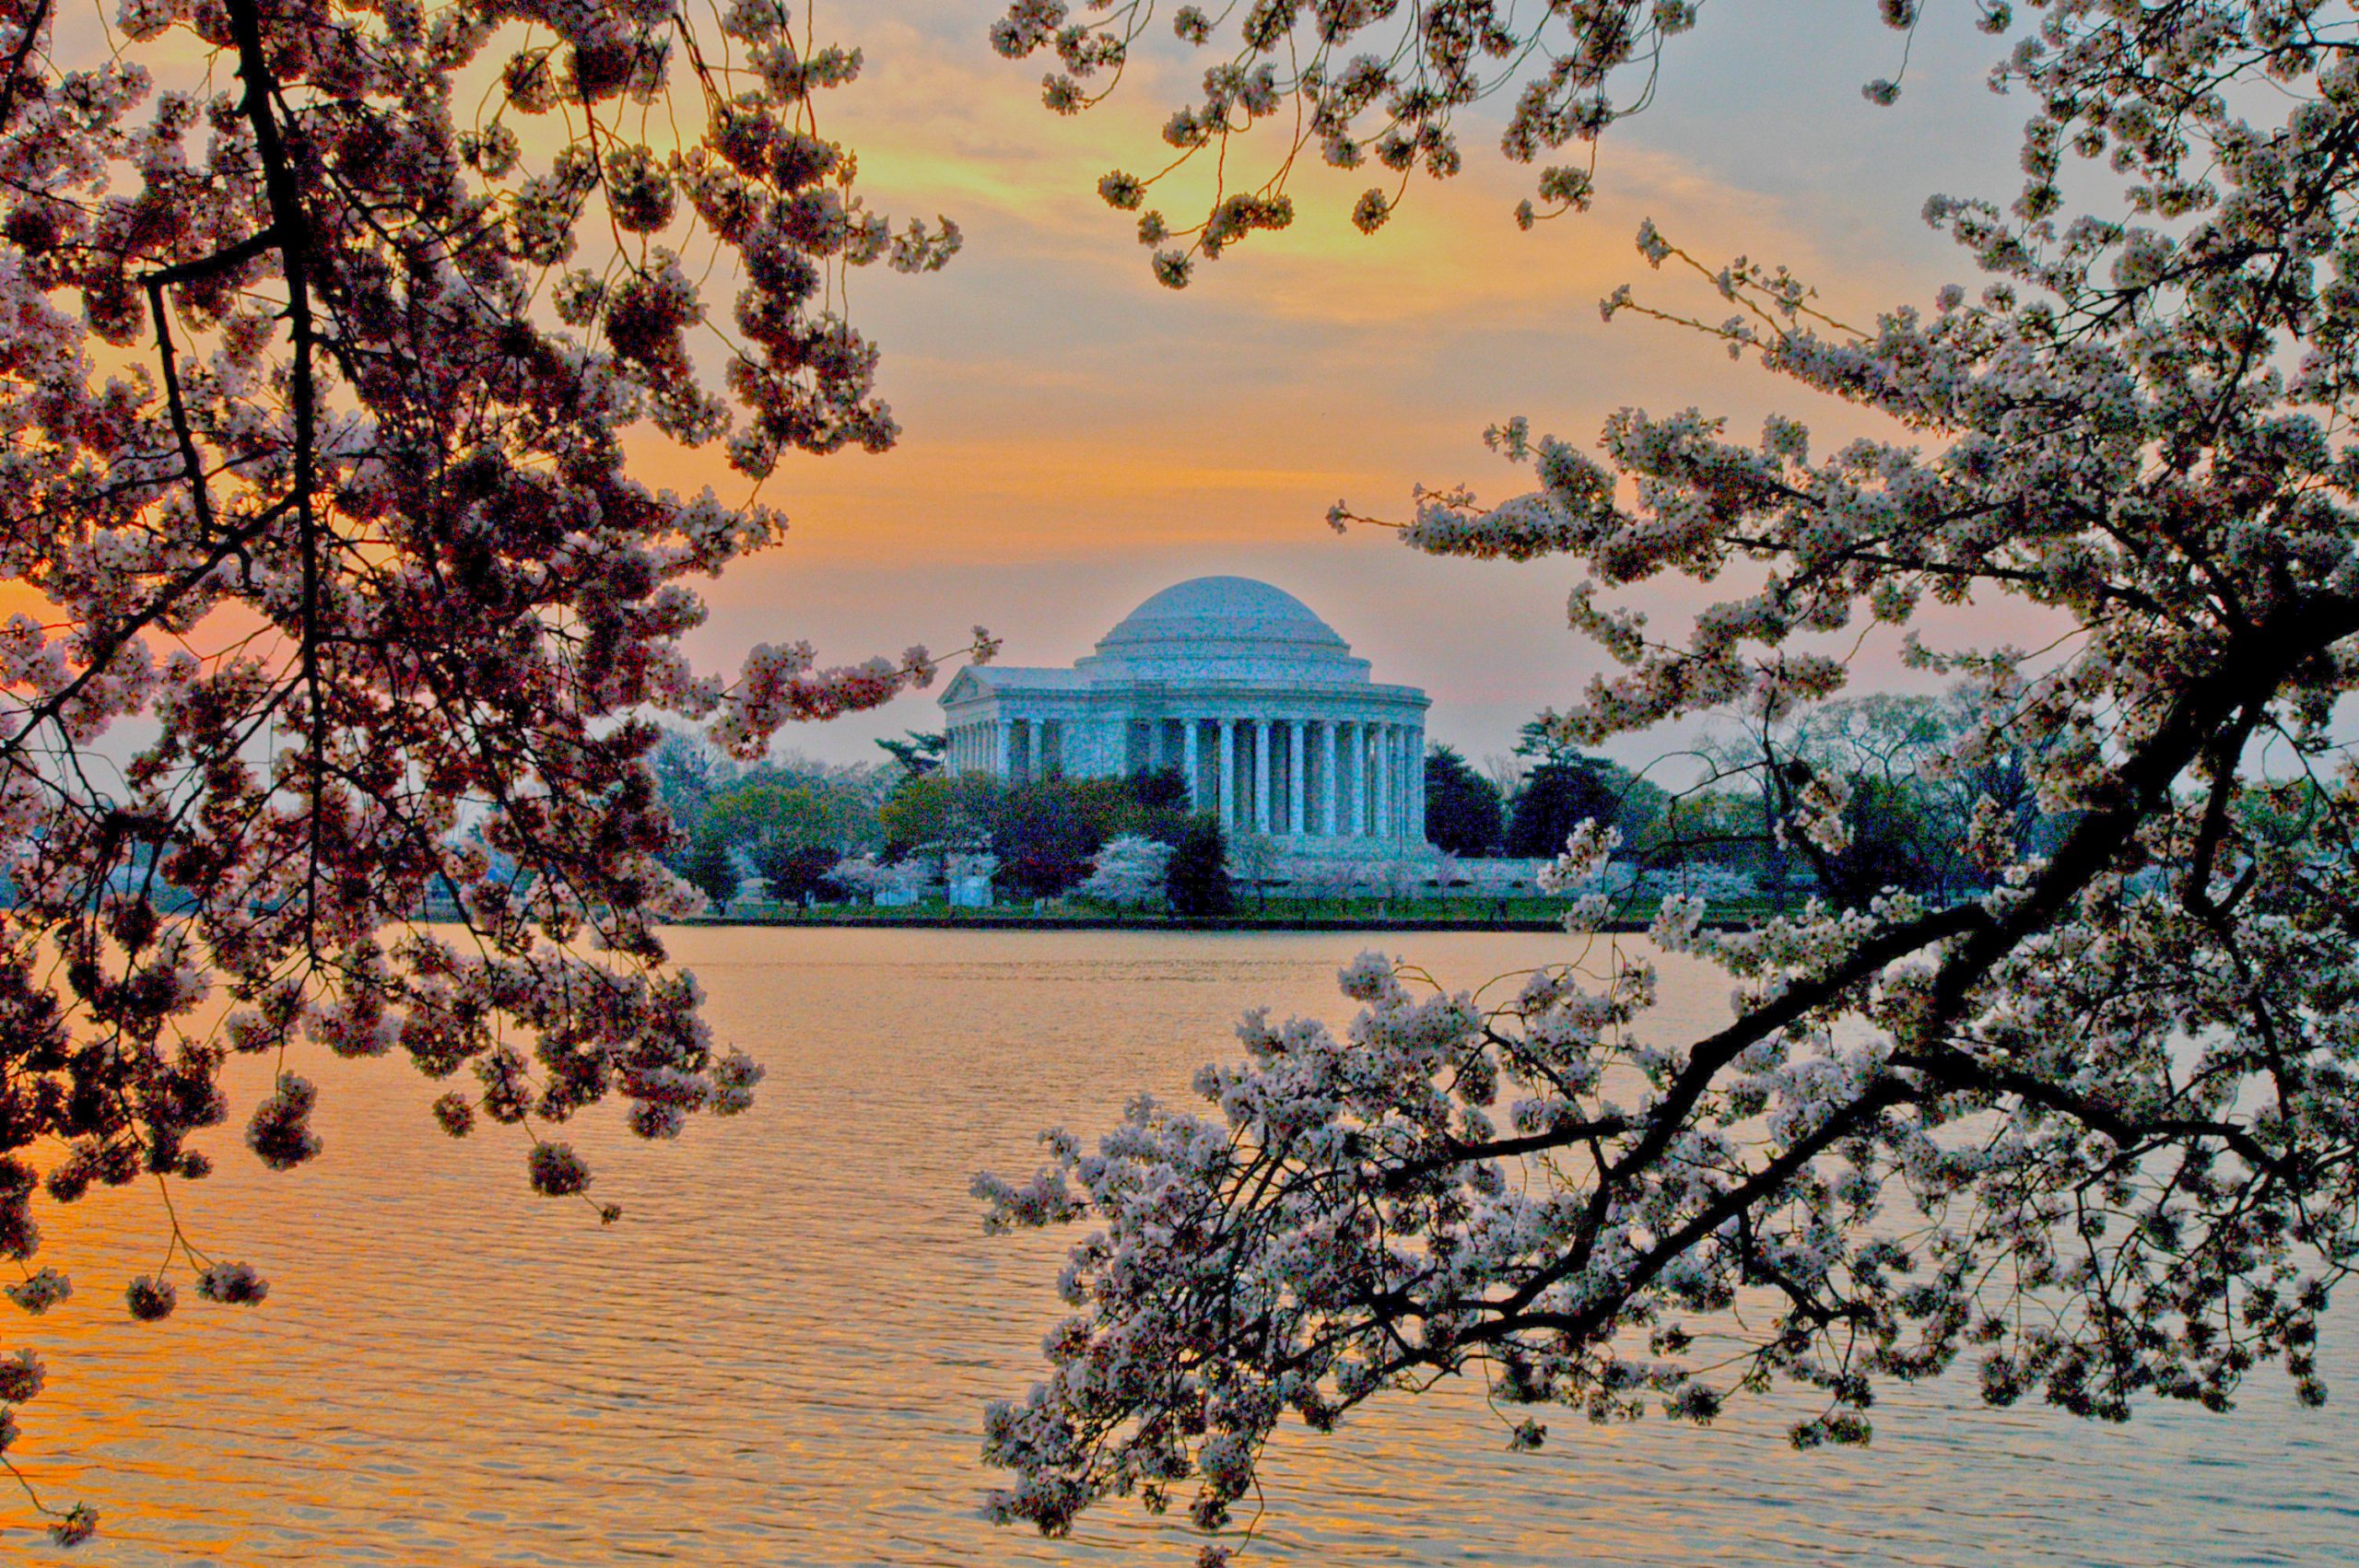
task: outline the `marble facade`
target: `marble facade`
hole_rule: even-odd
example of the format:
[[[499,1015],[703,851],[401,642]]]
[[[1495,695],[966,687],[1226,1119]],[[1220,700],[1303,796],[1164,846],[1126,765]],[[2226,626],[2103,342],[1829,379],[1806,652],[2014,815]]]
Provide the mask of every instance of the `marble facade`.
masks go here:
[[[1231,835],[1259,834],[1291,857],[1426,858],[1423,791],[1426,696],[1416,687],[1372,682],[1369,663],[1296,597],[1262,582],[1232,576],[1183,581],[1150,597],[1070,668],[968,667],[942,694],[951,770],[1010,780],[1120,776],[1177,768],[1195,810],[1218,818]]]

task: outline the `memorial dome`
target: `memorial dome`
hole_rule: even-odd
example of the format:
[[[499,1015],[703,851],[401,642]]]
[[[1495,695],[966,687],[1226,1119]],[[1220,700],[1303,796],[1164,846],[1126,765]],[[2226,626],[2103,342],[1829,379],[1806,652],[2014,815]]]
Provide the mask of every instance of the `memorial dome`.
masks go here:
[[[1064,778],[1129,778],[1176,773],[1191,811],[1217,817],[1226,833],[1261,835],[1290,855],[1420,863],[1430,855],[1424,830],[1423,766],[1426,695],[1414,686],[1373,683],[1369,663],[1302,602],[1273,585],[1243,577],[1215,576],[1182,582],[1150,596],[1097,642],[1094,652],[1066,667],[967,666],[942,692],[947,765],[954,776],[975,775],[1021,785]]]
[[[1130,665],[1229,663],[1267,665],[1272,671],[1312,665],[1366,665],[1351,657],[1347,642],[1297,598],[1275,587],[1251,579],[1223,576],[1195,579],[1164,590],[1148,598],[1097,643],[1095,658],[1080,661],[1085,665],[1104,661]]]

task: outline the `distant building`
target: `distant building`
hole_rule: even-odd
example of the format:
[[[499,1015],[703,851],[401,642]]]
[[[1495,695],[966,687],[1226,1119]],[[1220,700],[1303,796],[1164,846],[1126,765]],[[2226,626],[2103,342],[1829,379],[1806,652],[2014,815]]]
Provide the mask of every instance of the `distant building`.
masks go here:
[[[1212,576],[1182,583],[1152,595],[1070,669],[985,666],[964,669],[943,694],[951,770],[1015,780],[1180,772],[1195,810],[1216,816],[1232,834],[1261,834],[1290,856],[1426,857],[1423,789],[1426,695],[1413,686],[1376,684],[1343,638],[1293,595],[1254,579]]]

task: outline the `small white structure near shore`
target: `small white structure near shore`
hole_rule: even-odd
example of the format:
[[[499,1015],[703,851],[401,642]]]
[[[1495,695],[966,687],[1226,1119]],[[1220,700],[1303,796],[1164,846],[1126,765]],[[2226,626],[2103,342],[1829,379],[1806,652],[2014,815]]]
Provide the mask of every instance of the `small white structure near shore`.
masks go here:
[[[1265,837],[1288,862],[1329,859],[1427,860],[1423,790],[1426,695],[1414,686],[1374,683],[1368,662],[1297,598],[1264,582],[1230,576],[1184,581],[1150,597],[1070,668],[968,667],[943,693],[950,769],[1011,780],[1139,775],[1168,768],[1180,773],[1193,810],[1217,817],[1230,836]]]

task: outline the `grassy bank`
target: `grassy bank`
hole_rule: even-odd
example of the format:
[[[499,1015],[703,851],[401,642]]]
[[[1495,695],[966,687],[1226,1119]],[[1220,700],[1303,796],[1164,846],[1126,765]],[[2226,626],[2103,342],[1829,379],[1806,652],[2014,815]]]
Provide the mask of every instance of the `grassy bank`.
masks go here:
[[[726,914],[700,916],[683,923],[715,925],[1012,930],[1551,930],[1559,929],[1565,900],[1541,897],[1468,899],[1271,898],[1265,901],[1246,899],[1228,916],[1187,917],[1107,908],[1074,899],[1001,905],[987,908],[954,908],[937,899],[905,907],[878,908],[863,904],[827,904],[804,907],[739,899]],[[1778,907],[1755,899],[1712,907],[1708,919],[1713,924],[1752,924],[1778,911]],[[1652,898],[1633,902],[1609,928],[1617,930],[1644,930],[1654,912]]]

